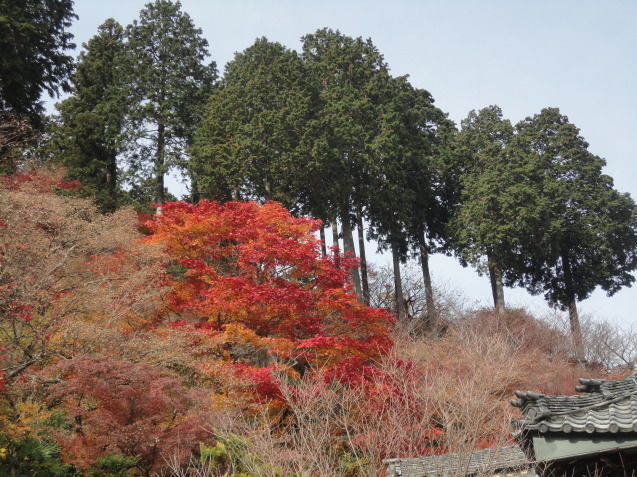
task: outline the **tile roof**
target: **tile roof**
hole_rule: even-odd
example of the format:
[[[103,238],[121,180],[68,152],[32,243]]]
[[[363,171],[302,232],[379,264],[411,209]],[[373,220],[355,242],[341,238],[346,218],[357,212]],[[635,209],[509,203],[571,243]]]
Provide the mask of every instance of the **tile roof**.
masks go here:
[[[536,476],[529,462],[518,445],[474,451],[470,454],[449,454],[416,458],[398,459],[388,459],[383,461],[388,467],[387,477],[446,477],[472,475],[478,474],[483,475],[488,471],[492,475],[518,477],[527,477]]]
[[[580,385],[575,388],[581,394],[569,396],[552,396],[539,393],[516,391],[517,400],[510,401],[512,405],[521,408],[525,419],[513,419],[513,426],[518,429],[519,436],[525,435],[520,432],[530,430],[542,433],[552,432],[567,433],[576,432],[588,434],[599,433],[608,435],[616,433],[637,433],[637,376],[615,381],[607,381],[599,379],[580,379]],[[518,445],[501,448],[480,450],[469,454],[450,454],[417,458],[401,459],[390,459],[383,461],[388,466],[387,477],[447,477],[481,475],[523,477],[536,476],[531,464]]]
[[[541,433],[552,432],[561,432],[566,433],[575,432],[600,433],[637,432],[637,377],[631,377],[616,381],[607,381],[596,379],[580,379],[581,385],[575,389],[583,394],[568,396],[549,396],[538,393],[516,391],[516,396],[520,399],[511,401],[512,405],[521,408],[525,419],[513,419],[513,425],[521,430],[536,430]]]

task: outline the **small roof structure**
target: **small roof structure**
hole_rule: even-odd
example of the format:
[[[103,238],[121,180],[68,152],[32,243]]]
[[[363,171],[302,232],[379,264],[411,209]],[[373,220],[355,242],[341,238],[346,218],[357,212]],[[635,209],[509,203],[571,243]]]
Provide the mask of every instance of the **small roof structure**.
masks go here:
[[[606,475],[614,476],[637,470],[637,377],[631,377],[616,381],[607,381],[599,379],[580,379],[580,385],[575,389],[582,394],[567,396],[552,396],[539,393],[516,391],[517,400],[513,400],[510,404],[521,409],[524,419],[513,419],[516,439],[530,460],[540,463],[553,475],[587,475],[590,471],[600,476]]]
[[[517,445],[498,448],[479,450],[469,453],[447,454],[416,458],[400,459],[388,459],[383,462],[388,466],[387,477],[447,477],[483,475],[493,476],[530,477],[536,475],[524,453]]]
[[[581,379],[575,390],[581,394],[566,396],[553,396],[540,393],[516,391],[517,400],[510,401],[512,405],[521,409],[524,418],[512,420],[517,446],[481,450],[463,454],[450,454],[417,458],[385,460],[388,477],[396,477],[523,476],[584,476],[609,477],[629,475],[637,475],[637,376],[632,376],[621,380]]]

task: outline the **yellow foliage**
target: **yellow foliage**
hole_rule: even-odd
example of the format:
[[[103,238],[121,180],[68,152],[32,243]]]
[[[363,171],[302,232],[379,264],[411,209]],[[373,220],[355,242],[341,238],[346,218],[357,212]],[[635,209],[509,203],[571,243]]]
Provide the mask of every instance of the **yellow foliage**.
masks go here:
[[[44,422],[51,417],[52,412],[46,408],[44,404],[40,402],[29,399],[17,403],[12,406],[4,405],[0,414],[0,428],[5,437],[9,441],[17,442],[29,437],[36,438],[44,436],[46,433]]]

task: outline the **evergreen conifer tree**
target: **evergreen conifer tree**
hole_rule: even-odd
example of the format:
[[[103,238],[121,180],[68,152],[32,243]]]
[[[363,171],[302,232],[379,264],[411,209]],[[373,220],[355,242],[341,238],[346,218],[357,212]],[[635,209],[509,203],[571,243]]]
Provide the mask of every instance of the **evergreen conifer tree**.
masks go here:
[[[452,225],[456,250],[463,263],[470,263],[477,267],[479,273],[488,272],[490,280],[495,309],[499,311],[504,310],[504,274],[512,275],[513,280],[518,272],[519,243],[527,234],[529,223],[520,222],[520,211],[531,206],[530,198],[537,193],[523,179],[527,173],[522,156],[510,154],[509,146],[514,136],[514,128],[508,120],[503,119],[501,109],[497,106],[490,106],[477,112],[472,110],[466,119],[461,122],[462,127],[457,139],[457,150],[461,163],[461,204],[454,217]]]
[[[210,97],[195,137],[192,162],[203,197],[224,200],[237,199],[276,200],[293,210],[308,210],[300,197],[306,178],[304,172],[308,155],[308,147],[304,140],[313,114],[315,95],[310,87],[306,66],[295,52],[278,43],[270,42],[265,38],[259,38],[248,48],[227,64],[223,81]]]
[[[140,18],[127,27],[127,77],[129,104],[128,118],[130,123],[128,133],[130,168],[132,182],[150,178],[154,183],[154,201],[160,205],[164,202],[165,194],[164,177],[171,168],[178,167],[186,171],[187,150],[191,146],[200,106],[205,100],[216,78],[216,65],[203,63],[208,54],[208,43],[202,36],[202,31],[194,25],[189,15],[181,10],[181,3],[168,0],[157,0],[146,5],[140,13]]]
[[[312,212],[323,220],[339,218],[342,225],[344,252],[355,253],[352,227],[356,222],[356,204],[365,204],[366,200],[362,184],[369,182],[370,162],[373,156],[372,145],[378,133],[376,117],[380,98],[381,84],[389,79],[388,69],[383,57],[370,40],[355,39],[329,29],[323,29],[303,37],[303,57],[308,64],[314,83],[319,88],[317,121],[312,125],[312,149],[315,159],[308,172],[311,180],[307,182]],[[352,270],[352,279],[359,298],[363,301],[360,277],[357,270]]]
[[[73,0],[0,0],[0,112],[4,118],[9,111],[18,118],[25,118],[40,126],[43,108],[40,98],[44,90],[53,97],[60,89],[67,91],[69,86],[68,81],[73,69],[73,58],[64,52],[76,48],[72,41],[73,35],[67,31],[76,16],[73,12]]]
[[[523,255],[527,262],[526,272],[520,276],[519,283],[533,293],[543,292],[549,303],[564,310],[568,310],[577,359],[584,360],[584,347],[577,309],[577,302],[586,299],[599,286],[611,296],[625,286],[629,286],[635,281],[634,272],[637,268],[637,206],[629,194],[621,193],[614,188],[613,179],[602,172],[606,161],[588,151],[588,145],[575,126],[556,108],[544,108],[541,113],[518,123],[518,154],[529,154],[527,163],[533,164],[540,190],[541,205],[533,215],[535,225],[521,243]]]
[[[124,146],[122,137],[127,109],[126,86],[123,81],[122,62],[125,51],[124,38],[124,30],[120,24],[113,19],[108,19],[98,29],[98,33],[84,46],[85,50],[80,55],[76,71],[72,79],[72,96],[63,101],[56,106],[60,113],[59,126],[54,135],[55,159],[63,163],[68,169],[70,179],[80,179],[85,195],[93,196],[103,211],[113,211],[122,200],[122,193],[119,188],[120,168],[118,160]]]

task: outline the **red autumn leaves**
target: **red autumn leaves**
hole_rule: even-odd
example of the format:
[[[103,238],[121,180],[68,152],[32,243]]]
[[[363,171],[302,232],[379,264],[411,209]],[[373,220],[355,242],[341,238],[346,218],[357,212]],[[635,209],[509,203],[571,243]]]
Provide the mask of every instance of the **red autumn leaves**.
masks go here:
[[[256,348],[267,351],[267,365],[278,370],[304,372],[309,368],[336,369],[353,360],[362,366],[381,356],[391,345],[389,331],[393,320],[387,312],[367,307],[357,302],[347,280],[348,268],[356,265],[352,260],[341,260],[337,267],[333,256],[321,257],[319,244],[314,235],[321,223],[307,218],[295,218],[277,202],[264,204],[232,202],[224,204],[203,201],[195,205],[178,202],[163,205],[162,212],[148,224],[152,234],[147,240],[164,244],[176,270],[169,299],[175,311],[207,324],[205,328],[221,334],[245,334]],[[233,360],[243,370],[265,364],[262,357],[258,360],[255,356],[242,356]]]

